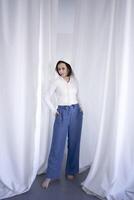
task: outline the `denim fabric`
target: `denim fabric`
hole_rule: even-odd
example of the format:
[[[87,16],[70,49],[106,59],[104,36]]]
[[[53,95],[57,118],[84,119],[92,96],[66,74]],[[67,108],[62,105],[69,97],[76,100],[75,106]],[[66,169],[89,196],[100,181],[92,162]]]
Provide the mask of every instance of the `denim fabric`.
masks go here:
[[[79,104],[73,104],[75,105],[65,106],[58,106],[58,109],[57,109],[60,114],[56,115],[54,124],[53,129],[53,135],[50,153],[49,155],[47,172],[46,176],[52,179],[56,179],[60,178],[62,162],[64,154],[64,150],[65,146],[66,138],[68,135],[68,152],[66,166],[66,174],[73,175],[77,174],[79,171],[79,160],[80,142],[82,125],[83,113],[80,108]]]

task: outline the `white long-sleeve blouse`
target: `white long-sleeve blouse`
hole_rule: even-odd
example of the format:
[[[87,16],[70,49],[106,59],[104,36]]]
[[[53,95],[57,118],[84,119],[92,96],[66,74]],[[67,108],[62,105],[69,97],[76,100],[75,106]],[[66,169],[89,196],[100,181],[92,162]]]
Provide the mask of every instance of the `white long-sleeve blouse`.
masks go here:
[[[68,82],[60,76],[58,77],[53,81],[48,89],[48,90],[45,95],[45,100],[48,106],[53,113],[56,113],[58,104],[59,105],[70,105],[79,103],[80,105],[79,95],[78,82],[75,77],[71,75],[70,78],[69,82]],[[56,95],[56,106],[54,106],[52,99],[52,98],[55,93]]]

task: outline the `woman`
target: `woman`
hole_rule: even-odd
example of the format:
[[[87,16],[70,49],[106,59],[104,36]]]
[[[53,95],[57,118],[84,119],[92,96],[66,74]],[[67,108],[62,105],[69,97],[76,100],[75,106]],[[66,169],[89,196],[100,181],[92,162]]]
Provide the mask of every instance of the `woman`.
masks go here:
[[[48,161],[48,165],[46,173],[46,179],[43,181],[42,186],[44,188],[48,188],[49,184],[52,180],[58,179],[60,178],[61,168],[64,152],[66,138],[68,135],[68,151],[66,167],[66,177],[71,180],[75,179],[75,175],[79,172],[79,161],[80,139],[81,135],[82,121],[83,113],[80,106],[78,96],[78,85],[73,73],[71,66],[67,63],[63,61],[58,61],[55,68],[59,76],[53,83],[50,88],[46,95],[46,101],[48,105],[51,110],[55,115],[55,120],[53,128],[53,136],[52,141],[51,148]],[[57,100],[58,108],[55,108],[51,100],[54,93],[56,94]]]

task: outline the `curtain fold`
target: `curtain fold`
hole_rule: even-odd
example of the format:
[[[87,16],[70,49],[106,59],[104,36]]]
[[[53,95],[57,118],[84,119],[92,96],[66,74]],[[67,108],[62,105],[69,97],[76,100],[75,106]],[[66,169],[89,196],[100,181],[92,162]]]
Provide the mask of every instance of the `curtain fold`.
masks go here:
[[[31,177],[36,175],[33,170],[35,153],[34,144],[35,137],[34,132],[35,132],[36,116],[37,95],[38,81],[38,72],[39,54],[38,50],[39,42],[39,27],[40,5],[39,1],[32,1],[32,5],[29,1],[17,1],[0,1],[0,44],[1,42],[0,49],[0,113],[1,111],[0,120],[0,161],[1,165],[0,178],[0,197],[1,199],[27,191],[30,188],[33,178]]]
[[[107,9],[109,18],[110,19],[109,24],[105,24],[104,28],[109,31],[108,40],[104,39],[103,42],[108,44],[107,54],[106,58],[105,69],[106,75],[104,79],[105,80],[101,116],[99,123],[98,136],[98,140],[95,153],[94,159],[90,170],[87,178],[82,184],[84,189],[87,193],[96,195],[100,198],[106,198],[109,200],[129,200],[134,198],[134,175],[133,171],[134,159],[134,149],[131,141],[133,141],[133,133],[134,127],[132,122],[133,116],[133,111],[134,107],[132,102],[134,94],[132,90],[132,85],[133,63],[133,45],[134,43],[132,37],[134,29],[133,28],[133,13],[134,5],[132,1],[115,1],[113,0],[111,5],[105,1],[103,4]],[[100,8],[98,12],[103,14],[107,12]],[[104,19],[106,23],[108,17]],[[94,45],[98,45],[95,41]]]

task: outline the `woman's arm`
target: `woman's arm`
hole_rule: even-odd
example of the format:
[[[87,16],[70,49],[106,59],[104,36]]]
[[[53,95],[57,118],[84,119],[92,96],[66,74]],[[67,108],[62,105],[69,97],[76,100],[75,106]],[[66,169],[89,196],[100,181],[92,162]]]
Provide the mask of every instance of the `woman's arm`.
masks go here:
[[[76,78],[77,90],[77,97],[79,105],[82,111],[82,105],[80,96],[79,87],[79,83],[77,79]]]
[[[55,92],[57,85],[57,83],[58,82],[54,81],[50,84],[50,86],[45,94],[45,100],[49,108],[52,112],[52,113],[56,114],[57,112],[57,108],[53,105],[52,100],[53,99],[51,99]]]

